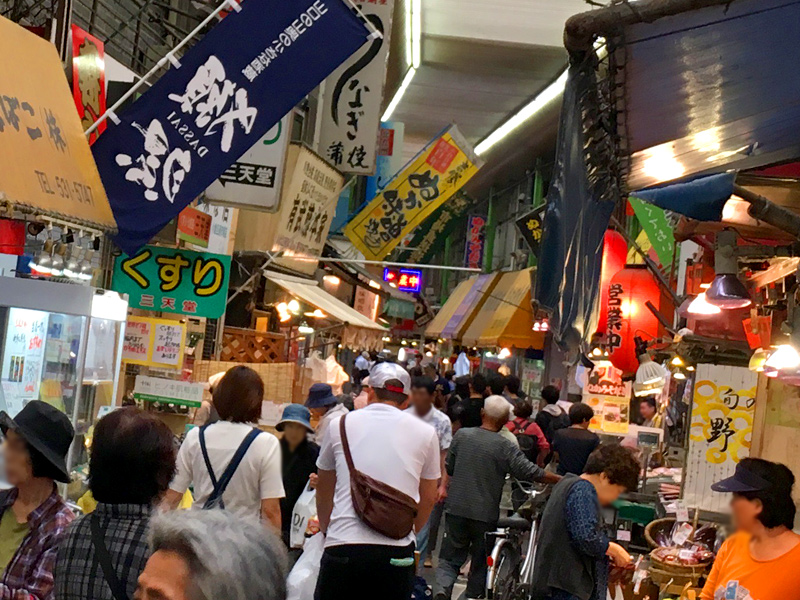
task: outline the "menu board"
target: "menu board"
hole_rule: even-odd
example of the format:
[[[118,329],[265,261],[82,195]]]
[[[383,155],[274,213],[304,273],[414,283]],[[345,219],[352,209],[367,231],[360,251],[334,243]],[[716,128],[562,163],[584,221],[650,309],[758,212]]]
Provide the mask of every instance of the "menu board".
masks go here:
[[[4,385],[4,394],[7,404],[25,402],[38,398],[41,381],[47,333],[49,313],[41,311],[17,308],[10,308],[8,312],[8,321],[3,349],[2,382],[17,384],[10,386]],[[13,398],[10,402],[9,397]]]
[[[185,324],[173,320],[142,317],[128,317],[123,345],[122,360],[129,363],[164,368],[180,369],[182,366],[186,334],[186,328]]]
[[[622,371],[610,365],[598,365],[588,373],[586,381],[583,388],[582,401],[592,407],[595,412],[589,428],[607,433],[624,434],[628,432],[630,423],[630,408],[631,386],[630,382],[622,382]]]

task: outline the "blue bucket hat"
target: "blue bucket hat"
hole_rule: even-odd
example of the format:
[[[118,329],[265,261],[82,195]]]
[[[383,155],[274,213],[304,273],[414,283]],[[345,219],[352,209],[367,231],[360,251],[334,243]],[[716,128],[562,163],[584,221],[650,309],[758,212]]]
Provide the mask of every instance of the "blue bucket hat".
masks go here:
[[[308,409],[319,408],[330,406],[337,404],[337,399],[332,392],[332,388],[329,384],[321,383],[315,383],[310,387],[308,396],[305,405]]]
[[[312,434],[314,431],[310,422],[311,415],[309,409],[302,405],[298,404],[290,404],[284,408],[281,419],[276,426],[277,431],[283,431],[285,423],[296,423],[305,426]]]

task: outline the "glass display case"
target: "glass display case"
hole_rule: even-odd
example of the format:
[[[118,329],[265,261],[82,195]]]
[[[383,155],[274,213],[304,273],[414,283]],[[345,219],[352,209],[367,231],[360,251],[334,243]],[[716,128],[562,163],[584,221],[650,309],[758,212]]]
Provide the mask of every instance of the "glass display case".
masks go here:
[[[117,391],[127,310],[127,299],[112,291],[54,282],[0,277],[0,410],[5,410],[13,417],[31,400],[42,400],[65,412],[75,427],[75,439],[68,456],[68,466],[75,479],[84,471],[87,460],[87,435],[104,407],[114,407],[117,403]]]

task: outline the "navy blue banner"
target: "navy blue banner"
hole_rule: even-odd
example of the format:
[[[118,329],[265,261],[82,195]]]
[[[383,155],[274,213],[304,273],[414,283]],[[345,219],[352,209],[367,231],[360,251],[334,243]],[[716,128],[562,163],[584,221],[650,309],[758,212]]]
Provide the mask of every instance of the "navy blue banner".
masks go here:
[[[180,68],[173,67],[120,116],[119,124],[110,123],[107,129],[91,147],[119,229],[117,244],[132,256],[187,205],[199,195],[340,64],[364,44],[371,33],[343,0],[244,0],[239,12],[232,12],[180,59]]]

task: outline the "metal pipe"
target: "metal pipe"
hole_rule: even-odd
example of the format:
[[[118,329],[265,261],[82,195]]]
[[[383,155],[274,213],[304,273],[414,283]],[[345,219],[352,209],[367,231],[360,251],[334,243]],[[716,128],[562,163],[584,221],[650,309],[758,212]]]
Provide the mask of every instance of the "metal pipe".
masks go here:
[[[496,223],[495,196],[493,188],[490,188],[488,205],[484,254],[483,271],[487,273],[492,272],[495,238]]]
[[[449,266],[445,265],[436,265],[417,263],[408,263],[389,261],[366,260],[356,259],[343,259],[335,258],[321,257],[315,260],[322,260],[328,262],[347,264],[353,264],[376,265],[404,267],[411,268],[434,269],[453,271],[474,272],[480,273],[482,269],[474,268]],[[303,260],[296,257],[292,257],[293,260]]]
[[[449,271],[445,270],[442,274],[441,281],[441,289],[440,300],[443,306],[449,296]],[[451,235],[449,235],[445,238],[444,245],[444,252],[443,259],[445,263],[449,263],[451,248]]]
[[[734,191],[735,194],[750,204],[748,214],[755,219],[762,221],[790,234],[797,238],[800,238],[800,216],[792,212],[785,208],[775,204],[765,197],[758,194],[740,185],[734,184]]]

